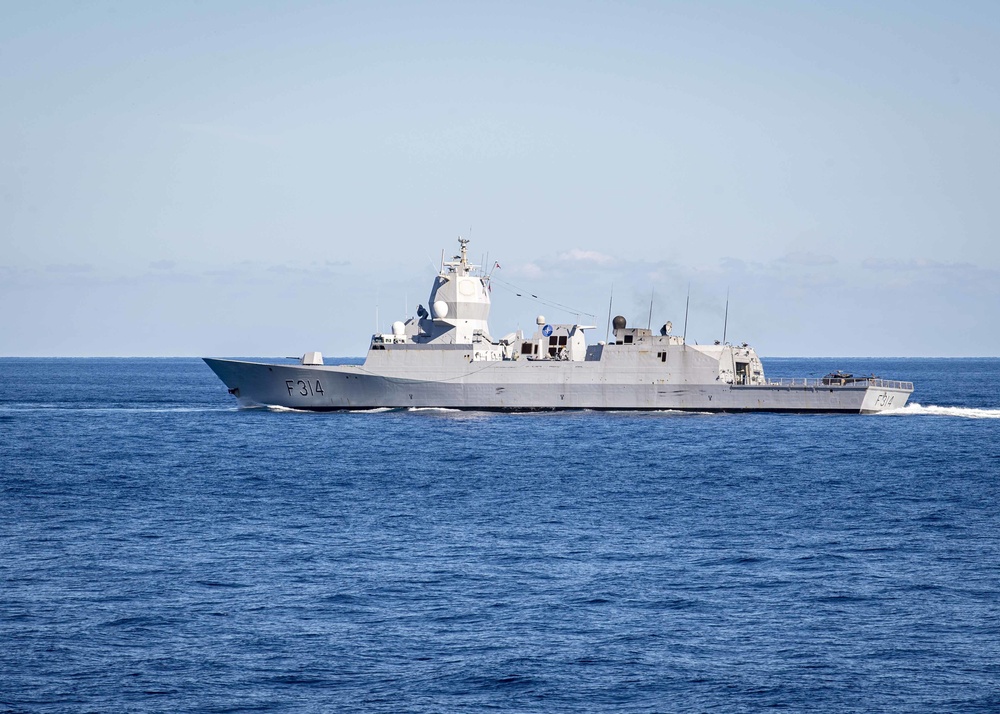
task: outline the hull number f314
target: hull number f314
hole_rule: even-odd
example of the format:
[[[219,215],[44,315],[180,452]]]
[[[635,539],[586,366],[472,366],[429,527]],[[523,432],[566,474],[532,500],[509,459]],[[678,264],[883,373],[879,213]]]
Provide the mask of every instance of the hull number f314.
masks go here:
[[[875,406],[879,408],[884,408],[892,405],[894,400],[894,396],[884,392],[879,394],[875,402]]]
[[[303,380],[285,380],[285,382],[289,395],[296,393],[302,396],[312,396],[325,394],[320,381],[316,379],[314,385],[312,380]]]

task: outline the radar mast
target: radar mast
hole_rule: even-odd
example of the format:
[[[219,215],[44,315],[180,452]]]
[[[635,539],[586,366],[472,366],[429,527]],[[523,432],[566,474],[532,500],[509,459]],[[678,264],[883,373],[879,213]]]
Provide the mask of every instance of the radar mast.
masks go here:
[[[470,240],[459,237],[458,240],[460,244],[460,255],[456,256],[450,261],[445,261],[444,264],[451,272],[454,272],[461,276],[469,276],[473,270],[479,266],[469,263],[467,259],[467,246]]]

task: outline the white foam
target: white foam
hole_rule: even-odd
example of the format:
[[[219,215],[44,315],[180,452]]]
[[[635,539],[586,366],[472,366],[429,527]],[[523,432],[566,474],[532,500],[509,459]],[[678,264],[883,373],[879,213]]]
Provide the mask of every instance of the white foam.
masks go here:
[[[139,411],[153,413],[188,413],[205,412],[228,411],[237,411],[239,407],[207,407],[203,408],[187,407],[175,407],[171,408],[140,408],[132,409],[130,408],[122,409],[122,411]]]
[[[77,413],[96,413],[115,412],[138,413],[196,413],[207,412],[236,411],[237,407],[99,407],[81,406],[70,404],[35,404],[37,405],[13,406],[0,406],[0,413],[32,412],[41,411],[47,412],[58,411]]]
[[[383,407],[379,408],[373,408],[363,409],[349,410],[349,413],[358,414],[375,414],[395,411],[397,409],[390,407]]]
[[[462,412],[462,410],[453,408],[429,407],[412,407],[407,409],[408,412],[426,412],[449,413],[457,413]]]
[[[924,406],[917,403],[911,403],[900,409],[889,410],[876,413],[883,416],[941,416],[976,419],[995,419],[1000,418],[1000,409],[992,409],[928,405]]]
[[[717,413],[704,411],[697,411],[674,409],[665,409],[661,410],[655,410],[651,413],[658,414],[676,416],[717,416]]]

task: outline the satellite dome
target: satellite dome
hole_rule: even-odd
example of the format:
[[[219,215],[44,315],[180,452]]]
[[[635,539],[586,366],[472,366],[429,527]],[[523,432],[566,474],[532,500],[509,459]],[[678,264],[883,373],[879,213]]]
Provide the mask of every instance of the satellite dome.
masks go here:
[[[627,322],[624,316],[619,315],[614,317],[612,324],[614,329],[625,329]]]
[[[404,336],[405,332],[405,324],[401,321],[395,321],[392,325],[392,335],[399,337]]]
[[[435,301],[432,307],[434,314],[436,318],[441,319],[447,317],[448,311],[448,306],[446,302],[442,300],[437,300],[439,301]]]
[[[536,319],[536,324],[540,326],[546,324],[546,320],[544,316],[542,315],[538,315]]]

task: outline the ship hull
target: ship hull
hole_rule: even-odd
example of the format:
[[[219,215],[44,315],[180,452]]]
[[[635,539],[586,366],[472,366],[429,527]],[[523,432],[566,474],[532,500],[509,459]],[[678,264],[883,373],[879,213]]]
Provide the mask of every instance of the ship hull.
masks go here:
[[[273,364],[205,358],[206,362],[243,406],[274,406],[311,411],[356,410],[383,408],[444,408],[510,411],[584,409],[597,410],[670,410],[712,412],[786,412],[875,413],[904,406],[912,390],[905,384],[863,379],[845,384],[802,383],[798,384],[735,385],[719,381],[712,383],[668,382],[651,370],[636,369],[624,372],[606,368],[599,363],[554,362],[527,364],[500,362],[468,365],[467,370],[441,369],[431,372],[375,372],[362,365],[301,365]]]

